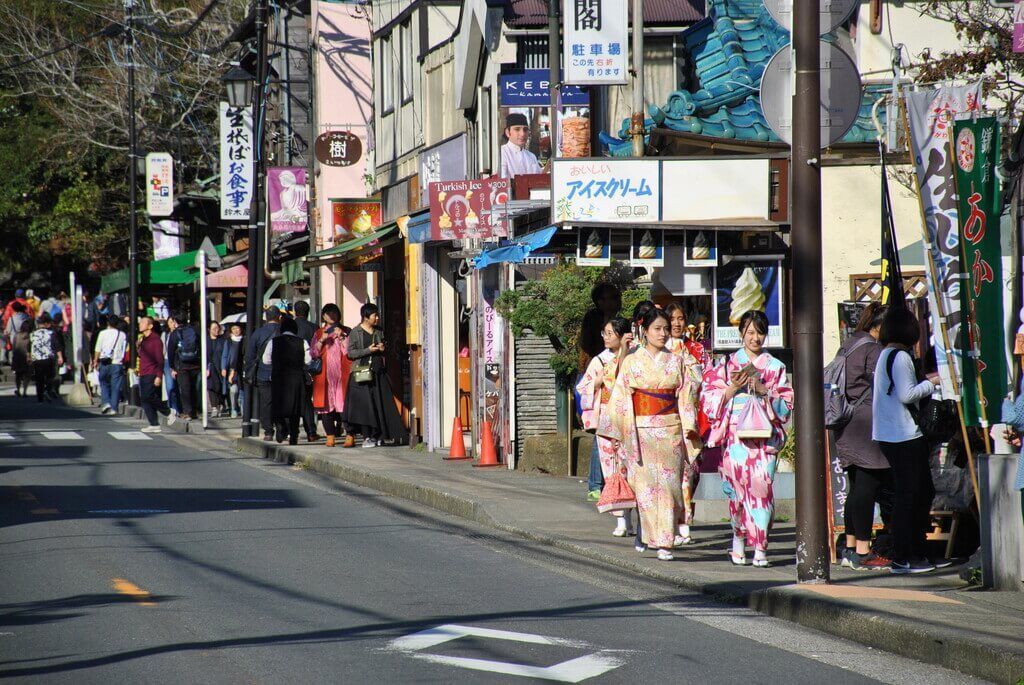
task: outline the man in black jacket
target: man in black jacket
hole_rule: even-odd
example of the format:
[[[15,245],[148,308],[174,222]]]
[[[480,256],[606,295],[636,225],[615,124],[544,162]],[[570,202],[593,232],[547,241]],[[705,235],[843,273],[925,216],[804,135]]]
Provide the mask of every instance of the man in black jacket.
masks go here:
[[[298,329],[298,336],[312,346],[312,339],[318,327],[309,321],[310,306],[308,302],[300,300],[294,304],[295,321]],[[316,442],[319,438],[316,431],[316,417],[312,403],[312,387],[307,385],[306,400],[302,418],[308,442]]]
[[[199,378],[200,364],[199,334],[194,327],[190,327],[184,314],[177,313],[169,317],[176,322],[177,327],[169,336],[167,342],[167,350],[172,376],[175,380],[179,392],[182,416],[187,421],[198,417],[195,399],[197,395],[196,386]]]
[[[272,442],[274,428],[272,414],[271,366],[262,362],[263,352],[268,342],[279,333],[280,309],[272,306],[265,311],[266,323],[254,331],[247,342],[245,357],[246,361],[246,383],[252,383],[252,388],[255,392],[259,421],[263,431],[263,440]]]

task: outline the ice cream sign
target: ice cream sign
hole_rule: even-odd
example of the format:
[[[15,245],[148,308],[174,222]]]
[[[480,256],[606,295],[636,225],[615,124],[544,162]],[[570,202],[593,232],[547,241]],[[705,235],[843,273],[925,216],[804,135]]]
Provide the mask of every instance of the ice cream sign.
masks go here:
[[[501,214],[501,209],[510,199],[508,179],[493,179],[435,182],[429,184],[431,229],[431,240],[459,240],[469,238],[503,237],[507,235],[506,223]]]
[[[663,230],[647,229],[636,229],[632,232],[631,262],[632,266],[664,267],[664,234]]]
[[[552,201],[554,221],[575,222],[652,223],[660,221],[661,187],[661,174],[658,160],[567,159],[552,161]]]

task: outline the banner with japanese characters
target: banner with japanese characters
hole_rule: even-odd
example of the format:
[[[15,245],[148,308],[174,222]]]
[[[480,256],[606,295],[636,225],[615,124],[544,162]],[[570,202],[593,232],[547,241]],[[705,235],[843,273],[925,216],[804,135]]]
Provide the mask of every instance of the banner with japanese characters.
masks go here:
[[[169,153],[161,152],[155,152],[146,154],[145,162],[146,184],[146,211],[151,216],[169,216],[173,213],[174,205],[173,174],[173,158]]]
[[[954,121],[952,141],[955,169],[959,226],[968,286],[962,290],[962,301],[970,323],[968,334],[961,337],[961,349],[964,355],[963,404],[965,419],[969,425],[981,425],[982,414],[991,423],[999,423],[1001,402],[1007,391],[1007,371],[1003,322],[1003,288],[1001,264],[1000,217],[1001,201],[998,182],[995,173],[1000,148],[998,121],[992,117]]]
[[[552,199],[553,221],[582,222],[652,223],[660,220],[661,194],[661,177],[659,160],[607,159],[563,160],[552,160]]]
[[[250,216],[250,206],[254,190],[253,137],[251,107],[232,107],[226,102],[220,102],[220,219],[225,220],[248,220]]]
[[[267,199],[270,216],[271,233],[289,233],[307,231],[307,201],[306,170],[301,167],[272,167],[267,169]]]
[[[574,85],[626,85],[628,81],[628,0],[566,0],[564,6],[563,83]]]
[[[931,89],[904,92],[910,149],[916,169],[917,183],[925,226],[925,258],[935,266],[926,270],[936,357],[943,399],[960,399],[956,389],[958,380],[962,380],[959,354],[962,316],[960,298],[962,268],[952,163],[948,145],[955,115],[979,110],[981,82],[966,86],[942,86]],[[943,315],[949,347],[954,359],[949,359],[945,350],[945,340],[940,328]]]

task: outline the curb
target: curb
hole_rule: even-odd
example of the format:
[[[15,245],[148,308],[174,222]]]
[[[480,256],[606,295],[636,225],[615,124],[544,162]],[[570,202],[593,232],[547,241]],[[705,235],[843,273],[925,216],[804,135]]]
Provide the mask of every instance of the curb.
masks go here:
[[[922,629],[920,624],[895,617],[883,616],[837,599],[810,595],[792,586],[773,587],[751,592],[733,583],[719,583],[683,578],[581,545],[569,539],[542,534],[497,521],[478,502],[440,490],[363,471],[356,467],[295,451],[286,446],[250,438],[236,438],[236,452],[287,464],[301,464],[313,472],[423,505],[504,532],[708,596],[727,603],[743,605],[762,614],[794,623],[871,647],[994,682],[1016,685],[1024,674],[1024,655],[1007,653],[993,646],[956,635]]]

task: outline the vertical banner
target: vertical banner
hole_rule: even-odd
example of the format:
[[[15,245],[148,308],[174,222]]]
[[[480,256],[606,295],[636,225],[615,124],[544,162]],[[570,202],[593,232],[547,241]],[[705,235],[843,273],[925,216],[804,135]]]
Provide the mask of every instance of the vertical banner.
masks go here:
[[[220,102],[220,219],[225,220],[248,220],[250,216],[250,206],[254,190],[253,133],[251,107],[230,107],[227,102]]]
[[[952,164],[948,144],[955,115],[981,109],[979,103],[981,82],[967,86],[946,86],[914,92],[908,90],[904,92],[910,145],[915,165],[923,219],[925,224],[926,257],[934,266],[934,279],[932,268],[927,270],[935,351],[944,399],[960,399],[955,390],[961,378],[959,356],[962,315],[960,304],[961,265],[956,203]],[[944,316],[950,352],[957,358],[951,360],[947,358],[936,304]]]
[[[564,6],[563,83],[575,85],[626,85],[628,81],[628,0],[566,0]]]
[[[1018,53],[1024,52],[1024,2],[1021,0],[1016,0],[1013,12],[1012,41],[1012,48],[1013,52]]]
[[[306,170],[301,167],[272,167],[267,169],[267,200],[272,233],[284,233],[301,232],[307,230],[307,203]]]
[[[179,256],[182,252],[182,236],[180,222],[173,220],[162,220],[151,223],[152,238],[154,253],[154,261]]]
[[[992,117],[954,121],[952,147],[956,160],[955,169],[960,240],[963,248],[964,266],[968,279],[962,295],[963,303],[973,324],[961,340],[961,349],[964,353],[963,403],[965,418],[970,425],[982,425],[982,419],[999,421],[1001,402],[1007,391],[1007,375],[1003,321],[1003,286],[1001,264],[1000,216],[1001,200],[995,172],[1000,149],[998,121]]]
[[[146,211],[151,216],[170,216],[173,212],[174,201],[173,182],[173,157],[168,153],[158,152],[147,154],[145,160],[146,188]]]

